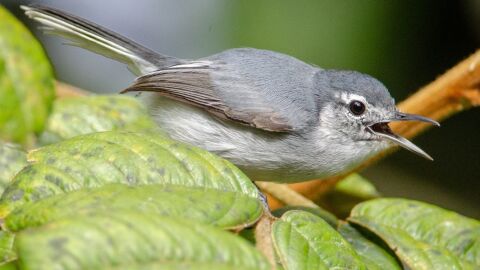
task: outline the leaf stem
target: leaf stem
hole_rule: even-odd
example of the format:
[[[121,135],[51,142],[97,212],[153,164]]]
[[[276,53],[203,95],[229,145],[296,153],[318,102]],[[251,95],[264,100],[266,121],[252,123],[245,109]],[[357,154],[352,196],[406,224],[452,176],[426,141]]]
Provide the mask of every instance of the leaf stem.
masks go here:
[[[256,243],[256,248],[266,257],[270,264],[272,270],[276,269],[275,253],[272,238],[272,226],[276,219],[269,213],[265,212],[255,226],[255,231],[254,231]]]

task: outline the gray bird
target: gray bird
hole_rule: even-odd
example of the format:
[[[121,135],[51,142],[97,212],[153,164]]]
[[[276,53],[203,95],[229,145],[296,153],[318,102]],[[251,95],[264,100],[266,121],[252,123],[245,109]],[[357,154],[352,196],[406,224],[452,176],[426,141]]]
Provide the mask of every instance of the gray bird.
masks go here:
[[[139,76],[134,83],[122,92],[143,92],[141,96],[158,125],[174,139],[194,145],[215,153],[233,162],[254,180],[285,182],[296,182],[332,176],[349,170],[394,143],[428,159],[432,158],[408,140],[392,132],[387,123],[393,121],[417,120],[438,125],[434,120],[417,115],[402,113],[397,110],[393,99],[383,84],[370,76],[353,71],[326,70],[305,63],[293,57],[271,51],[248,48],[231,49],[217,54],[196,60],[185,60],[159,54],[107,29],[86,20],[52,8],[34,5],[22,7],[28,16],[44,25],[43,30],[71,40],[73,45],[81,47],[125,63],[133,73]]]

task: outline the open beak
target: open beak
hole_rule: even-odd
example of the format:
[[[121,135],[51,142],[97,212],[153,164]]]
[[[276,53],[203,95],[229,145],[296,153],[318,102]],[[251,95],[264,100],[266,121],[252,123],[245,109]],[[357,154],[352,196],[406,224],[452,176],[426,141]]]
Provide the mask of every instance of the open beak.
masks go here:
[[[414,144],[408,140],[392,132],[392,131],[388,125],[389,122],[398,121],[419,121],[428,123],[432,124],[436,126],[440,126],[439,123],[429,118],[419,115],[396,112],[394,117],[377,122],[369,125],[367,128],[370,132],[376,135],[380,136],[389,140],[412,152],[421,156],[429,160],[433,160],[434,159],[421,149]]]

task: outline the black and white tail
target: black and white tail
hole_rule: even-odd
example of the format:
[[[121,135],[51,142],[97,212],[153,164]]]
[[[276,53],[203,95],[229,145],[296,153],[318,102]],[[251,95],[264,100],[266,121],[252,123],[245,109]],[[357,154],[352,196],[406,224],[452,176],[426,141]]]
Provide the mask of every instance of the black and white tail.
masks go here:
[[[31,5],[29,6],[21,6],[27,16],[43,24],[42,30],[50,34],[58,35],[71,41],[70,45],[81,47],[121,62],[127,64],[130,70],[137,75],[142,75],[157,70],[184,63],[182,60],[172,57],[159,54],[151,50],[101,26],[60,10],[55,9],[38,5]]]

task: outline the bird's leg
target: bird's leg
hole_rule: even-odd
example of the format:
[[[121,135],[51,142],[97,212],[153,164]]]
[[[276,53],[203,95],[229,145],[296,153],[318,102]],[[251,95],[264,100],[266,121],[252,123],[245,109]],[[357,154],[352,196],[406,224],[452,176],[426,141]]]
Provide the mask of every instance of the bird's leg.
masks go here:
[[[271,214],[270,208],[268,204],[267,196],[263,193],[259,187],[256,182],[253,182],[257,189],[260,201],[261,201],[264,209],[266,213],[270,213]]]

